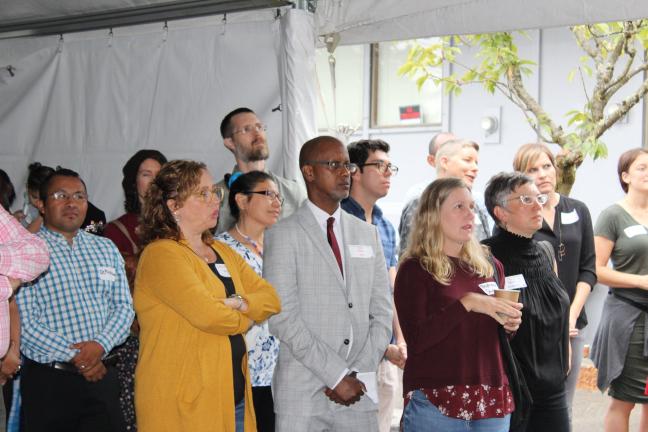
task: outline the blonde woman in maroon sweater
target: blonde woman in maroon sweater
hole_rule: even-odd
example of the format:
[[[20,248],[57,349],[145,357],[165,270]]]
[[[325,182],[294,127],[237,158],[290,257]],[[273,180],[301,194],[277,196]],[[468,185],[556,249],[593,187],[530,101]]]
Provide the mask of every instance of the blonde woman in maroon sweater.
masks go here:
[[[499,346],[498,325],[511,332],[516,331],[520,324],[522,304],[496,298],[492,294],[496,286],[493,275],[494,271],[487,250],[478,243],[474,236],[474,203],[470,191],[462,180],[454,178],[438,179],[428,186],[421,197],[407,249],[401,261],[395,284],[395,301],[409,353],[405,367],[403,385],[406,402],[402,423],[403,431],[465,431],[468,423],[471,431],[507,432],[514,405]],[[504,281],[502,265],[494,260],[500,279]]]

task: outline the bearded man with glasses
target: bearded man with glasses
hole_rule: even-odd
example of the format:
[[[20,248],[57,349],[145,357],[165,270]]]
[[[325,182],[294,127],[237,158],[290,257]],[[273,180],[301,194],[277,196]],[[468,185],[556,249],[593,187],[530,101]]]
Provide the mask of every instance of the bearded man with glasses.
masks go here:
[[[248,108],[242,107],[234,110],[227,114],[223,119],[220,126],[220,131],[224,145],[235,156],[236,164],[231,173],[227,173],[218,185],[224,188],[225,194],[223,201],[228,202],[229,188],[240,175],[254,170],[267,172],[277,186],[279,193],[285,200],[281,210],[280,218],[286,217],[293,213],[306,199],[306,193],[302,184],[294,179],[288,179],[267,171],[265,164],[269,156],[269,151],[266,136],[267,126],[261,122],[253,111]],[[235,222],[227,206],[222,206],[215,233],[220,233],[231,228]]]

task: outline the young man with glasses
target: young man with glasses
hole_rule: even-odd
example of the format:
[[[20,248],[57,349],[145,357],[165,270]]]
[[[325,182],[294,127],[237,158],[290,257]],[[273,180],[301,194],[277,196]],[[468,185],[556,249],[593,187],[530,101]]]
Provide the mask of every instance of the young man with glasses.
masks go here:
[[[285,200],[281,212],[280,218],[288,216],[294,212],[306,199],[306,195],[303,185],[297,181],[288,179],[274,174],[266,170],[265,163],[269,156],[269,151],[266,138],[266,125],[261,122],[253,111],[248,108],[242,107],[234,110],[227,114],[223,119],[220,126],[220,132],[223,139],[224,146],[233,153],[236,163],[231,173],[226,174],[223,181],[217,184],[225,189],[224,203],[228,201],[229,189],[231,184],[242,174],[255,170],[268,172],[277,186],[280,194]],[[216,229],[216,233],[226,231],[232,227],[234,220],[231,215],[228,206],[221,206],[218,223]]]
[[[359,167],[352,175],[352,182],[350,196],[341,202],[341,206],[347,212],[370,224],[376,226],[382,243],[390,285],[393,290],[396,273],[396,234],[393,225],[384,217],[381,209],[375,204],[377,200],[386,196],[389,191],[392,177],[398,173],[398,167],[392,164],[388,154],[390,150],[389,144],[379,139],[361,140],[348,145],[349,160]],[[394,307],[394,315],[392,325],[393,337],[378,368],[379,420],[379,432],[389,432],[391,428],[393,410],[399,391],[398,367],[403,368],[407,357],[407,348]]]
[[[124,421],[119,402],[120,387],[115,366],[116,358],[109,354],[112,349],[125,341],[134,317],[133,309],[122,257],[110,240],[89,234],[80,229],[89,206],[85,184],[74,171],[59,167],[41,185],[38,207],[45,221],[37,235],[47,243],[50,254],[50,269],[30,286],[24,286],[17,295],[21,324],[21,350],[25,358],[21,374],[22,411],[25,419],[25,430],[39,432],[66,430],[73,426],[78,431],[124,431]]]
[[[299,159],[309,198],[292,216],[277,223],[266,232],[263,275],[277,290],[282,302],[282,312],[269,319],[270,332],[280,340],[279,354],[273,380],[273,391],[277,430],[281,432],[324,431],[349,432],[377,430],[377,395],[375,391],[377,370],[391,336],[392,312],[389,285],[381,242],[376,228],[341,210],[339,202],[348,197],[352,175],[359,168],[349,161],[347,149],[337,138],[322,135],[307,142],[301,148]]]

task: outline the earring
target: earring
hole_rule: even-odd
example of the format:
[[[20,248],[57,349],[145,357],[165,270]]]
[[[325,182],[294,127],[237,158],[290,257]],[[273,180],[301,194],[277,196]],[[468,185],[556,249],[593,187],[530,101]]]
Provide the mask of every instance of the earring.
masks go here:
[[[174,211],[173,214],[174,219],[177,225],[180,221],[180,217],[177,212],[178,211]]]

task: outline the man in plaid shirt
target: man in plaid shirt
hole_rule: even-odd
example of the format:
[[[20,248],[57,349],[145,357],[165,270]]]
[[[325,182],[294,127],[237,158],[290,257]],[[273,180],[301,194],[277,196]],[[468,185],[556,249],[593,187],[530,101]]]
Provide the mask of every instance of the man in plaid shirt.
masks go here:
[[[47,243],[51,262],[49,270],[31,286],[23,287],[17,296],[22,328],[22,352],[25,357],[21,380],[22,404],[26,431],[122,431],[124,427],[119,402],[120,389],[111,349],[125,341],[134,317],[131,298],[121,255],[110,240],[89,234],[80,229],[87,210],[87,194],[85,184],[73,170],[57,169],[41,186],[39,207],[45,223],[37,235]]]
[[[30,233],[10,214],[0,205],[0,357],[4,356],[8,349],[10,340],[9,329],[9,315],[8,300],[21,283],[31,281],[47,269],[49,262],[49,255],[45,243],[38,237]]]

